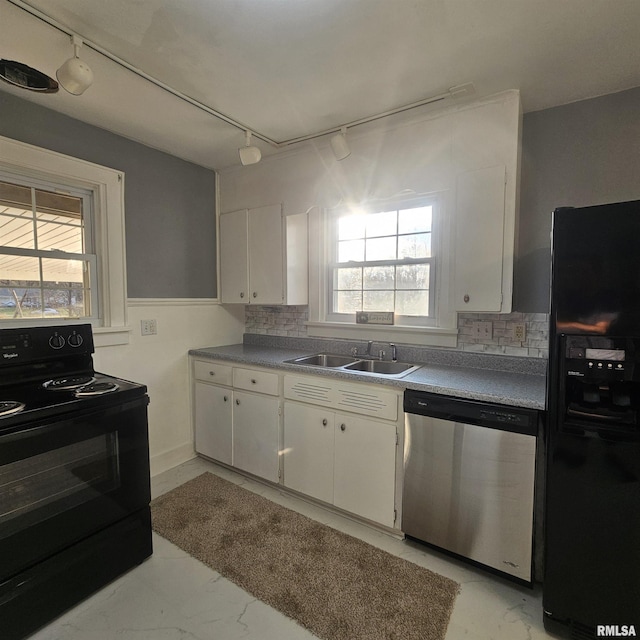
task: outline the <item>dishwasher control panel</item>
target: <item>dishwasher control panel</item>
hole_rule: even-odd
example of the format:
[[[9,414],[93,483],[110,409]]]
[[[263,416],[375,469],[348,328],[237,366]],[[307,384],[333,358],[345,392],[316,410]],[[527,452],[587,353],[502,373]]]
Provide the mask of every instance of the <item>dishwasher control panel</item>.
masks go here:
[[[458,398],[414,390],[406,390],[404,396],[404,413],[434,417],[453,422],[481,425],[486,427],[532,435],[537,435],[538,417],[538,412],[533,409],[492,404],[480,401]]]

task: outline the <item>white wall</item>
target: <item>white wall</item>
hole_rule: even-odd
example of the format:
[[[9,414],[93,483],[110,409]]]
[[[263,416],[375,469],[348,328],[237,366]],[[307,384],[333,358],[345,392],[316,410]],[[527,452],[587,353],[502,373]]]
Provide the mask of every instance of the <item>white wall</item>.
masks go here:
[[[194,456],[194,450],[191,417],[188,354],[189,349],[241,342],[244,328],[244,307],[233,308],[225,307],[211,301],[185,300],[128,300],[128,323],[131,328],[129,344],[96,348],[94,362],[96,370],[147,385],[150,399],[149,418],[151,473],[155,475]],[[142,336],[140,326],[141,319],[156,319],[158,335]]]
[[[492,285],[503,297],[501,312],[510,312],[516,215],[518,200],[521,109],[519,91],[512,90],[484,99],[443,109],[438,112],[402,114],[404,119],[387,119],[348,131],[347,138],[352,154],[343,161],[335,161],[326,139],[266,158],[258,164],[221,171],[219,179],[221,213],[282,203],[285,215],[310,211],[310,262],[309,321],[317,323],[323,320],[324,289],[321,282],[324,257],[319,208],[332,208],[344,203],[393,198],[403,194],[438,194],[441,232],[436,275],[438,330],[430,328],[429,344],[451,345],[456,325],[453,296],[453,272],[455,261],[455,229],[458,222],[463,228],[476,211],[466,212],[457,200],[458,179],[467,172],[498,166],[505,168],[504,228],[491,231],[502,244],[502,253],[488,256],[481,246],[467,253],[497,264],[495,271],[502,280]],[[495,307],[478,305],[478,311],[495,311]],[[413,331],[410,342],[418,339]],[[464,254],[460,260],[470,260]]]

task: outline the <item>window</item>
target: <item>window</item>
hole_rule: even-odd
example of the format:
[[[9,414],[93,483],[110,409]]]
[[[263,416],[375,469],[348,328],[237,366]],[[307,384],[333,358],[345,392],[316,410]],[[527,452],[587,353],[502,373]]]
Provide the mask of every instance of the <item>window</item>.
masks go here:
[[[42,182],[0,175],[0,319],[21,319],[50,317],[67,318],[98,318],[96,259],[92,234],[92,192],[70,188],[66,185],[48,185]]]
[[[426,325],[435,323],[435,264],[433,230],[436,202],[432,200],[416,200],[383,207],[364,207],[336,212],[330,222],[329,290],[328,319],[333,321],[354,322],[357,311],[390,311],[395,313],[395,323],[402,325]]]
[[[124,177],[121,172],[0,136],[0,279],[0,328],[90,321],[93,326],[96,346],[126,344],[129,338],[126,322],[126,276],[124,230]]]

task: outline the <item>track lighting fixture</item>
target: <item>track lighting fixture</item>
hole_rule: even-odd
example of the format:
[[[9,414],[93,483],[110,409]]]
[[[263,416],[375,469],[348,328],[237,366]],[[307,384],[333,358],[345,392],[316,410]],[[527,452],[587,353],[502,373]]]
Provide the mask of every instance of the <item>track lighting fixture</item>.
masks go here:
[[[259,148],[255,146],[251,146],[251,132],[248,130],[245,131],[245,146],[238,149],[242,165],[249,165],[257,163],[261,160],[261,152]]]
[[[347,127],[342,127],[340,133],[337,134],[330,139],[330,144],[335,157],[339,161],[348,157],[352,153],[347,142],[346,135]]]
[[[72,34],[71,39],[74,49],[74,56],[67,60],[56,72],[56,76],[60,85],[68,92],[74,95],[80,95],[93,83],[93,73],[87,64],[79,58],[79,50],[83,43],[82,38]]]

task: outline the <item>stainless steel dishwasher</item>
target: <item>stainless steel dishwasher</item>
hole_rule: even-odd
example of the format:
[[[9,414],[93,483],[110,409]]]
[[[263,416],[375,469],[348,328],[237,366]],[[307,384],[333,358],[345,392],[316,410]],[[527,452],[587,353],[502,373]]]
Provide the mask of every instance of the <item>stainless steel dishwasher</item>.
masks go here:
[[[404,476],[402,514],[402,529],[406,535],[503,573],[520,581],[531,583],[533,578],[533,539],[534,497],[537,433],[539,416],[536,410],[497,405],[411,390],[406,390],[404,398],[405,424]]]

